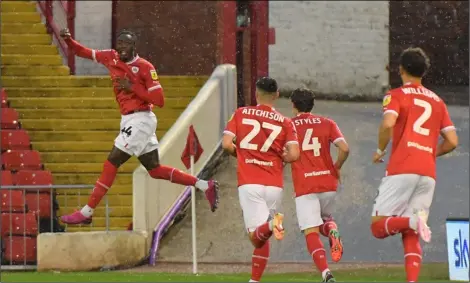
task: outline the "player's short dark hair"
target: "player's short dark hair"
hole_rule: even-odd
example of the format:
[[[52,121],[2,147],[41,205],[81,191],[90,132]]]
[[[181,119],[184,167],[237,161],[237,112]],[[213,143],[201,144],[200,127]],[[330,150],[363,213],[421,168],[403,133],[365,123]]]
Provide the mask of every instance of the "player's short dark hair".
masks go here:
[[[278,85],[275,79],[268,77],[263,77],[259,79],[258,79],[256,83],[256,88],[264,92],[269,93],[276,93],[278,90]]]
[[[300,112],[309,112],[313,109],[315,96],[314,92],[312,90],[305,88],[296,88],[292,93],[290,97],[291,100],[295,108]]]
[[[410,75],[414,77],[418,77],[420,78],[424,76],[430,67],[430,60],[424,51],[420,48],[408,48],[401,53],[400,60],[400,64],[405,71]]]
[[[130,35],[133,41],[135,42],[137,39],[137,35],[133,31],[126,29],[124,29],[120,31],[117,36],[118,37],[122,35]]]

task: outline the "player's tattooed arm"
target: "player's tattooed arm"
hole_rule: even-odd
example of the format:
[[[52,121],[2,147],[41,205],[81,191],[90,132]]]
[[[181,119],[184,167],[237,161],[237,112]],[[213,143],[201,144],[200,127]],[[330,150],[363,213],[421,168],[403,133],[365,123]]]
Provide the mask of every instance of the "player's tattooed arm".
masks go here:
[[[454,127],[451,129],[445,131],[441,131],[441,136],[443,137],[443,141],[438,145],[436,154],[437,156],[441,156],[451,152],[457,147],[458,143],[458,136]]]
[[[338,152],[337,159],[334,165],[335,167],[338,171],[340,170],[347,159],[349,155],[349,147],[345,140],[343,139],[342,139],[333,144],[338,148]]]
[[[232,134],[224,133],[222,140],[222,147],[226,152],[235,157],[237,157],[236,149],[236,145],[233,142],[234,137]]]
[[[391,139],[392,135],[392,130],[395,125],[397,117],[394,113],[385,113],[383,117],[382,123],[380,125],[378,133],[378,146],[376,152],[374,153],[373,160],[374,163],[380,163],[384,162],[383,158],[386,153],[385,149],[386,149]]]

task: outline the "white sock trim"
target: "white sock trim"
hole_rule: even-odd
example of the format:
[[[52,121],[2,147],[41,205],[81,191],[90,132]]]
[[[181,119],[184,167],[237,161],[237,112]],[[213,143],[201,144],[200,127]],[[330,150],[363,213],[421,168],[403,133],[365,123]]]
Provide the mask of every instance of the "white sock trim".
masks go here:
[[[420,254],[416,253],[408,253],[404,255],[404,259],[405,258],[409,256],[415,256],[420,258],[421,260],[422,258],[422,256]]]
[[[269,257],[265,257],[257,255],[252,255],[252,258],[258,258],[262,259],[269,260]]]
[[[96,183],[108,190],[110,189],[110,188],[99,181],[96,181]]]
[[[385,226],[384,224],[385,228],[385,231],[387,235],[390,235],[388,228],[388,224],[389,220],[393,217],[388,217],[385,222]]]
[[[325,251],[326,252],[324,248],[321,248],[314,250],[311,254],[312,257],[316,252],[321,251]]]

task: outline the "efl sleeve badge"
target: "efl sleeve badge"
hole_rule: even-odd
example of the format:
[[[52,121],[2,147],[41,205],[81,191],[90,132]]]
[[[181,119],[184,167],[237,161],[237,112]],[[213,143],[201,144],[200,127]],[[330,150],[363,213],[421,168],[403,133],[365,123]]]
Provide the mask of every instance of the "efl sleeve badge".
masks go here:
[[[392,98],[390,94],[386,95],[383,99],[383,107],[385,107],[389,105],[391,101]]]
[[[152,80],[156,81],[158,80],[158,76],[156,71],[155,70],[151,70],[150,72]]]

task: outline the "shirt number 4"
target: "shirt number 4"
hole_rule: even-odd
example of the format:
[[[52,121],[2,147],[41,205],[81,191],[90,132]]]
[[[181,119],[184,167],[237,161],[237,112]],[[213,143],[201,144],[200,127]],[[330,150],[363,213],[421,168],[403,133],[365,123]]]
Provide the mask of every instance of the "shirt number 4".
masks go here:
[[[319,141],[318,137],[312,137],[313,133],[313,129],[310,128],[306,130],[304,138],[302,144],[302,151],[306,151],[313,150],[313,155],[316,157],[320,156],[321,143]]]

